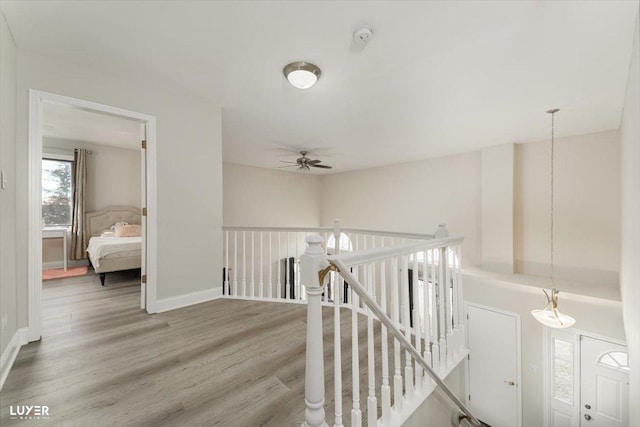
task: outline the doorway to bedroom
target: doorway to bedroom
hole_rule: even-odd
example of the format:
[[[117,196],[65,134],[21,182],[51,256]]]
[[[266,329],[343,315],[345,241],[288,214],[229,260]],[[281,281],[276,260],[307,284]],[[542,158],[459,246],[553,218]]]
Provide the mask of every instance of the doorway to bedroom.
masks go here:
[[[31,90],[30,95],[30,123],[29,268],[29,341],[37,341],[43,336],[52,336],[71,330],[92,330],[96,318],[110,319],[151,314],[155,303],[155,205],[155,117],[77,99]],[[101,331],[109,325],[100,322]]]

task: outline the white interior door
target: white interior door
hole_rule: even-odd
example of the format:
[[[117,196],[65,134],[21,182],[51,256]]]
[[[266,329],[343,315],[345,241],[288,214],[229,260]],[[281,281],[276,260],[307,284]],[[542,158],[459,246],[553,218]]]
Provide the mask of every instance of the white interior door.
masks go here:
[[[146,152],[147,126],[145,122],[142,126],[142,138],[140,159],[141,163],[141,207],[143,208],[143,214],[141,218],[142,237],[141,252],[141,301],[140,303],[141,309],[146,309],[147,305],[146,279],[147,241],[147,217],[144,213],[147,205],[147,175]]]
[[[603,340],[582,336],[580,341],[581,347],[581,420],[580,425],[584,427],[628,427],[629,383],[629,369],[627,348],[621,345],[611,343]]]
[[[517,315],[500,312],[487,308],[471,305],[467,305],[468,321],[468,343],[470,351],[469,364],[469,403],[472,413],[483,422],[493,427],[517,427],[521,425],[519,410],[520,403],[519,364],[519,325]]]

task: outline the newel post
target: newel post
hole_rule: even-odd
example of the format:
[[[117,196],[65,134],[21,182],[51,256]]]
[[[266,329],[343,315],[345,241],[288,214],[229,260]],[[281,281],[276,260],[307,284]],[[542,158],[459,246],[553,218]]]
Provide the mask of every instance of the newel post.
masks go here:
[[[306,288],[307,298],[307,329],[306,352],[305,383],[305,420],[301,427],[323,427],[328,426],[325,420],[325,412],[324,408],[325,400],[322,313],[321,299],[324,284],[319,281],[318,272],[329,265],[322,244],[324,240],[321,236],[312,235],[305,238],[308,246],[304,254],[300,257],[301,277]]]

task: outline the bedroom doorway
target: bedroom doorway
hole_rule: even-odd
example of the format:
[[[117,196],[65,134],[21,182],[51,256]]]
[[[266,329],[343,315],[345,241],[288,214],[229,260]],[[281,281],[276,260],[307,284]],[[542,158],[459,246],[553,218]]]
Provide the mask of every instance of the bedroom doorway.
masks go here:
[[[98,283],[98,276],[106,288],[125,277],[130,291],[140,295],[139,307],[149,313],[155,313],[156,232],[155,117],[97,103],[34,90],[29,91],[29,188],[28,273],[29,341],[38,341],[43,335],[43,268],[56,264],[53,274],[58,274],[70,283],[83,277],[65,279],[75,273],[72,269],[87,270],[87,263],[98,274],[84,279],[85,283]],[[63,259],[45,262],[46,248],[57,239]],[[84,186],[88,169],[80,167],[84,163],[92,163],[91,173],[103,177],[99,189],[94,178],[91,186]],[[104,242],[93,255],[89,251],[89,260],[70,260],[84,257],[86,248],[93,240]],[[118,165],[121,153],[133,150],[140,155],[128,155],[124,159],[130,170]],[[133,271],[135,275],[123,276],[123,271]],[[86,205],[86,212],[77,208]],[[55,116],[53,125],[50,118]]]

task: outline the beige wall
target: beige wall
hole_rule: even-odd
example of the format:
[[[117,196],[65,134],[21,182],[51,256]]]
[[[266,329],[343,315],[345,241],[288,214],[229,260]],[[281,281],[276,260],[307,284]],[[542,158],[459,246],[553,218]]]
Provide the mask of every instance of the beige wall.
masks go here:
[[[157,243],[158,255],[157,270],[158,274],[157,297],[161,299],[220,287],[221,258],[222,190],[221,123],[220,108],[153,73],[106,75],[89,64],[61,62],[48,57],[18,51],[17,139],[18,193],[18,241],[19,325],[27,325],[27,207],[28,181],[27,170],[28,90],[32,88],[105,104],[152,115],[157,118],[157,176],[158,228]]]
[[[269,226],[274,227],[319,226],[320,220],[320,177],[316,175],[296,173],[224,163],[223,168],[223,179],[224,189],[223,194],[224,224],[228,226]]]
[[[86,212],[91,212],[106,208],[110,206],[128,206],[141,207],[141,173],[140,150],[135,150],[80,141],[75,141],[53,138],[43,138],[43,152],[45,157],[49,154],[62,154],[73,155],[74,148],[85,148],[93,152],[87,158]],[[43,263],[61,263],[63,247],[61,239],[43,239],[42,247],[43,253]]]
[[[481,202],[482,236],[491,237],[482,239],[482,265],[484,269],[506,273],[514,273],[514,158],[515,144],[503,144],[481,150],[482,161]]]
[[[6,324],[0,331],[0,354],[2,354],[18,328],[17,309],[16,254],[16,166],[15,162],[16,150],[15,144],[16,128],[16,114],[15,109],[16,101],[17,79],[16,68],[17,60],[16,47],[3,13],[0,9],[0,167],[5,173],[6,184],[5,188],[0,190],[0,318],[6,320]]]
[[[451,232],[465,237],[463,260],[467,265],[478,265],[481,261],[481,231],[480,204],[481,160],[480,152],[464,154],[351,172],[322,176],[321,221],[323,226],[331,226],[337,217],[345,227],[365,228],[420,233],[434,233],[439,223],[445,223]]]
[[[623,299],[625,326],[630,357],[631,374],[630,383],[630,425],[636,426],[640,424],[640,405],[632,403],[640,401],[640,311],[637,306],[640,301],[640,18],[637,18],[625,101],[623,118],[621,126],[622,178],[622,220],[621,271],[621,290]]]
[[[555,152],[554,253],[555,274],[558,278],[578,282],[588,287],[603,286],[617,290],[620,253],[620,133],[618,130],[557,139]],[[550,142],[516,144],[515,226],[516,272],[524,274],[550,276]],[[556,124],[562,120],[558,114]]]

